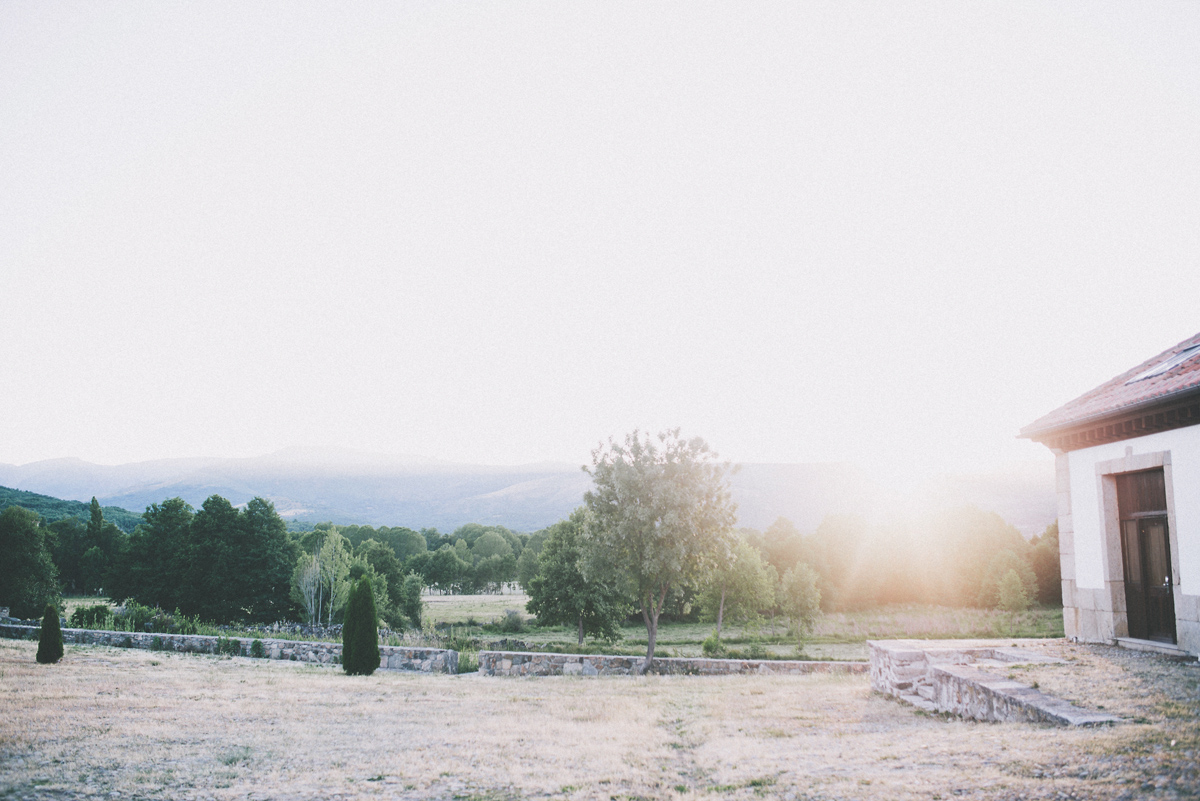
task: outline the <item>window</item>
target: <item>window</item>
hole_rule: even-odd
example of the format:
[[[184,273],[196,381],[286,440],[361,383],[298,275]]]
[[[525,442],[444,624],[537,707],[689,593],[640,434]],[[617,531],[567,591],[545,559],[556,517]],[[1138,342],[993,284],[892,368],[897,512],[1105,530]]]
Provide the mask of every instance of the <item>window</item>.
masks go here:
[[[1126,385],[1150,378],[1167,372],[1193,357],[1200,354],[1200,343],[1184,349],[1158,365],[1143,372],[1126,381]]]

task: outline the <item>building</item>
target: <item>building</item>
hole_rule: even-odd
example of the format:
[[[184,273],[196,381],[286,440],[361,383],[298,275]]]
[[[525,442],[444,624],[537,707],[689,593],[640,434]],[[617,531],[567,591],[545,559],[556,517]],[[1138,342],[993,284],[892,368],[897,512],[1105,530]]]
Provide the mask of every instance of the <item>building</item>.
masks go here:
[[[1066,636],[1090,642],[1119,642],[1124,645],[1200,655],[1200,337],[1199,333],[1035,421],[1021,431],[1021,436],[1043,443],[1056,453],[1059,531]]]

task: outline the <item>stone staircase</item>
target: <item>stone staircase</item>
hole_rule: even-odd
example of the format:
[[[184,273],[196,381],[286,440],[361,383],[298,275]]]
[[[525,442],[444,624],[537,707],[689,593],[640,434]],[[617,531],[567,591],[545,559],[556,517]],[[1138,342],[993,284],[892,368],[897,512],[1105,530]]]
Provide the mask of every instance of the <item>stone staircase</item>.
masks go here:
[[[876,691],[894,696],[926,712],[955,714],[972,719],[991,722],[1022,721],[1048,723],[1065,726],[1092,726],[1120,722],[1114,716],[1078,707],[1015,681],[988,672],[988,668],[1006,669],[1016,664],[1059,663],[1063,661],[1028,649],[985,642],[896,640],[892,641],[869,641],[872,687]]]

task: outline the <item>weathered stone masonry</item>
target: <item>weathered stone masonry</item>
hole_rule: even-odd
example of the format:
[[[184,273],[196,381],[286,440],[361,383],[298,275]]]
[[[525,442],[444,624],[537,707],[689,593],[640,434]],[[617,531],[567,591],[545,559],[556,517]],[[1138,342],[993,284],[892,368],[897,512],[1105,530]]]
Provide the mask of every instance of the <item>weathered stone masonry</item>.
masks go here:
[[[1089,726],[1119,722],[1113,716],[1080,708],[1020,683],[987,672],[980,667],[1004,667],[1016,664],[1061,662],[1028,649],[970,642],[897,640],[893,641],[869,641],[872,690],[892,695],[923,710],[949,713],[976,720],[991,722],[1027,721],[1069,726]]]
[[[636,674],[644,661],[644,657],[545,653],[535,652],[479,651],[479,673],[489,676],[539,676],[562,675],[602,676]],[[744,674],[787,675],[818,673],[866,673],[869,667],[866,662],[857,662],[707,659],[703,658],[655,658],[647,673],[683,675],[721,675]]]
[[[218,636],[120,632],[62,628],[64,643],[112,646],[185,653],[216,654]],[[452,650],[388,646],[380,646],[381,669],[457,674],[458,653]],[[263,638],[262,642],[266,658],[329,665],[340,663],[342,645],[332,642],[280,640]],[[38,626],[0,624],[0,636],[12,639],[37,639]],[[250,656],[253,638],[228,638],[237,643],[243,656]]]

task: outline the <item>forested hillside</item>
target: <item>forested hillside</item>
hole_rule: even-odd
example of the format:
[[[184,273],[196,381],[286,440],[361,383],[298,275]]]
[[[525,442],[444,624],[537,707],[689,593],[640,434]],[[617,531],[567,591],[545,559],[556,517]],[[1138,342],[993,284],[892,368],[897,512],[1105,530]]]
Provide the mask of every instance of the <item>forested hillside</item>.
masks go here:
[[[19,506],[36,513],[47,523],[74,517],[85,523],[90,519],[90,504],[73,500],[65,500],[35,493],[0,486],[0,511],[10,506]],[[141,514],[116,506],[106,506],[102,508],[104,519],[114,524],[125,533],[130,533],[141,520]]]

